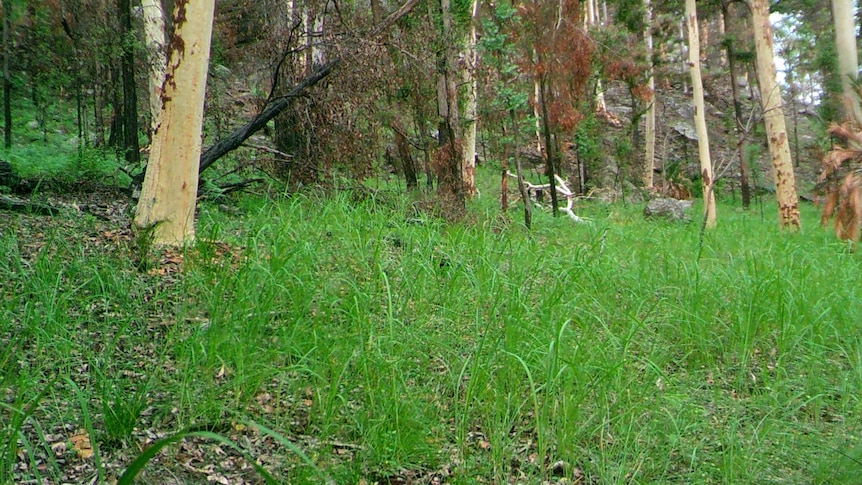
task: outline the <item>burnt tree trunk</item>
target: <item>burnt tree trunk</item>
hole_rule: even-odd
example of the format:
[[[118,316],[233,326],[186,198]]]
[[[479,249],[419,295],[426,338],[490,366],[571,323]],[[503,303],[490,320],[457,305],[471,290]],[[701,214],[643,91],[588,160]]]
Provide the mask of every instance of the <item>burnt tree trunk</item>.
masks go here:
[[[559,215],[558,200],[556,188],[555,170],[556,162],[556,148],[553,143],[550,131],[550,123],[548,117],[547,105],[546,100],[547,88],[545,79],[540,79],[540,92],[541,98],[539,102],[541,106],[542,113],[543,135],[545,144],[546,162],[546,174],[549,178],[552,209],[552,213],[555,218]]]
[[[730,74],[735,120],[734,126],[737,137],[737,149],[739,158],[740,180],[740,186],[743,209],[749,209],[751,201],[750,174],[750,170],[746,154],[747,150],[747,134],[744,129],[744,119],[737,80],[738,71],[737,62],[734,51],[733,36],[728,36],[725,41],[726,56],[728,60],[728,65]],[[722,1],[722,15],[726,23],[730,13],[730,4]]]
[[[9,17],[11,12],[11,0],[2,0],[3,18],[3,48],[4,52],[3,71],[3,87],[4,109],[4,146],[9,149],[12,144],[12,126],[11,103],[11,91],[12,87],[9,68],[9,58],[11,54],[10,42],[10,30],[11,26]]]
[[[140,160],[140,152],[138,138],[138,126],[137,103],[134,64],[134,49],[132,40],[131,7],[130,0],[117,0],[122,45],[121,72],[123,95],[122,121],[123,127],[123,139],[122,146],[125,160],[131,164],[137,164]]]
[[[109,92],[108,96],[111,107],[111,116],[108,139],[108,146],[115,148],[118,154],[122,151],[124,140],[124,133],[122,102],[120,81],[121,77],[119,68],[113,66],[109,69],[110,73]]]
[[[406,136],[401,128],[396,121],[392,121],[391,127],[395,134],[395,142],[401,167],[403,172],[408,190],[410,190],[418,188],[418,180],[416,166],[415,162],[410,152],[409,143]]]

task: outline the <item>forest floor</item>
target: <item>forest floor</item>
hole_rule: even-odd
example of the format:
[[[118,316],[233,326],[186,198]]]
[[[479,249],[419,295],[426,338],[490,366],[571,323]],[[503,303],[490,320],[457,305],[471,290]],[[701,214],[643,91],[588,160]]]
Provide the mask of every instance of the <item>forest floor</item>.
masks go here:
[[[537,212],[532,233],[518,225],[519,207],[501,219],[490,197],[472,203],[470,220],[450,225],[415,211],[413,203],[400,195],[344,192],[327,197],[313,194],[271,199],[249,196],[238,200],[240,215],[205,202],[198,217],[198,242],[183,251],[155,251],[137,244],[128,228],[129,200],[109,193],[65,199],[65,211],[57,217],[1,213],[0,236],[0,483],[115,483],[135,459],[160,440],[177,438],[151,459],[139,476],[141,483],[263,483],[267,473],[284,483],[853,483],[862,469],[862,290],[857,284],[862,258],[816,225],[816,209],[804,205],[802,233],[780,233],[773,203],[745,213],[724,201],[719,204],[719,227],[701,237],[700,225],[643,221],[639,206],[582,202],[575,210],[593,223],[580,225]]]

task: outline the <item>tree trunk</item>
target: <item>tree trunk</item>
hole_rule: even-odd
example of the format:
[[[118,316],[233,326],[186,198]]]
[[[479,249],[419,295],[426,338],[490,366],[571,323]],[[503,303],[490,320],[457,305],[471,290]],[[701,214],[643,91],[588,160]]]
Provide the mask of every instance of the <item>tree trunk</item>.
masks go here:
[[[750,177],[750,170],[747,157],[747,133],[744,126],[744,119],[737,80],[738,72],[737,64],[735,58],[733,38],[728,36],[725,41],[726,57],[730,73],[732,94],[735,120],[734,129],[737,139],[736,141],[739,160],[740,180],[740,185],[742,204],[743,209],[747,210],[750,206],[751,200]],[[731,2],[722,2],[722,19],[729,18]],[[726,23],[726,19],[722,23]]]
[[[453,15],[451,9],[450,0],[440,0],[443,29],[443,38],[446,46],[438,59],[438,110],[440,110],[440,126],[438,137],[441,147],[448,144],[448,167],[442,169],[444,176],[438,186],[452,192],[455,204],[459,207],[463,205],[465,200],[463,175],[463,151],[458,148],[460,130],[459,129],[457,87],[455,80],[456,65],[455,52],[452,46],[453,32]]]
[[[418,188],[418,180],[415,161],[410,153],[409,144],[403,129],[397,121],[392,121],[390,126],[395,135],[395,144],[402,171],[404,175],[406,184],[408,191]]]
[[[708,133],[705,118],[705,114],[702,82],[700,68],[700,55],[698,25],[695,0],[686,0],[686,21],[688,29],[689,49],[689,68],[692,84],[694,108],[694,121],[698,139],[698,143],[704,203],[705,221],[705,227],[710,228],[716,227],[716,215],[713,173],[710,155]]]
[[[423,107],[425,103],[421,94],[420,85],[414,82],[413,95],[414,121],[417,126],[417,130],[420,136],[424,158],[424,170],[426,178],[426,189],[430,191],[433,186],[433,176],[431,156],[431,151],[429,148],[429,138],[427,130],[426,119]]]
[[[116,65],[112,65],[109,69],[109,101],[111,105],[111,117],[108,140],[108,145],[116,149],[118,154],[123,151],[122,147],[124,142],[123,127],[123,120],[121,88],[121,79],[120,70]]]
[[[105,69],[100,60],[94,61],[94,71],[97,79],[93,84],[92,98],[93,104],[93,117],[94,123],[93,130],[95,135],[94,142],[94,147],[103,147],[105,144],[104,132],[105,132],[104,110],[105,104],[105,76],[103,75]]]
[[[656,118],[655,105],[656,97],[654,72],[652,59],[653,55],[652,14],[652,9],[650,0],[644,0],[644,18],[645,28],[644,35],[647,52],[649,75],[648,79],[649,95],[647,110],[645,114],[645,148],[643,180],[644,186],[648,189],[653,188],[654,182],[655,141],[656,137],[655,128]]]
[[[539,103],[541,96],[541,91],[538,78],[536,75],[533,82],[535,102],[533,104],[533,112],[535,120],[535,131],[537,143],[537,150],[541,156],[544,152],[544,148],[542,139],[541,118]]]
[[[832,6],[835,31],[838,65],[843,97],[842,104],[845,118],[852,120],[858,125],[862,127],[862,107],[854,86],[858,73],[858,59],[855,18],[852,0],[832,0]]]
[[[151,120],[150,125],[150,133],[154,132],[157,122],[157,118],[161,109],[161,93],[164,80],[167,60],[165,49],[165,36],[164,15],[161,0],[141,0],[142,15],[149,62],[148,83],[148,96]]]
[[[546,78],[539,81],[540,87],[540,96],[539,103],[541,107],[546,160],[546,175],[549,179],[551,204],[553,217],[557,217],[559,214],[558,200],[556,188],[556,156],[557,152],[556,147],[553,143],[547,107],[548,101],[547,97],[548,91]],[[544,65],[540,57],[538,60],[539,65]],[[545,76],[544,73],[539,76]]]
[[[176,1],[173,17],[174,32],[169,48],[166,78],[171,81],[164,84],[162,107],[150,152],[150,158],[134,223],[139,230],[152,231],[153,243],[157,245],[181,245],[194,239],[194,216],[198,182],[203,112],[214,10],[214,0],[195,2]]]
[[[756,54],[757,79],[760,91],[764,122],[771,157],[779,214],[779,225],[784,228],[799,229],[801,223],[793,168],[787,136],[780,92],[776,79],[776,71],[773,55],[773,39],[770,21],[768,0],[751,0],[751,6]]]
[[[135,80],[134,61],[134,50],[132,38],[131,9],[130,0],[117,0],[120,23],[120,31],[122,42],[121,74],[122,78],[123,96],[122,120],[123,126],[123,148],[125,160],[131,164],[137,164],[140,159],[138,136],[137,101]]]
[[[325,13],[323,10],[316,12],[313,23],[311,35],[309,37],[309,41],[311,45],[311,69],[315,69],[320,66],[324,65],[326,61],[326,54],[319,40],[312,40],[318,38],[323,38],[325,31]]]
[[[517,119],[514,109],[510,109],[509,113],[512,127],[513,140],[517,179],[518,183],[518,189],[524,205],[524,223],[527,230],[531,229],[531,202],[524,180],[522,166],[520,159],[518,145],[519,147],[519,132]]]
[[[584,26],[587,31],[600,23],[599,7],[596,0],[587,0],[585,8]],[[595,109],[600,112],[605,112],[607,110],[601,77],[596,80],[594,103],[595,103]]]
[[[508,210],[509,205],[508,202],[508,165],[509,147],[508,145],[503,148],[503,155],[501,161],[501,200],[500,198],[501,206],[501,211],[504,215]]]
[[[466,40],[466,46],[463,65],[462,78],[466,91],[464,103],[464,132],[462,177],[466,196],[470,197],[476,194],[475,178],[477,126],[477,121],[478,112],[477,108],[478,82],[476,76],[476,70],[478,66],[477,36],[478,12],[478,0],[473,0],[472,4],[470,30]]]
[[[12,123],[11,100],[11,91],[12,87],[9,66],[9,60],[11,53],[10,31],[11,27],[10,17],[11,11],[11,0],[2,0],[3,18],[3,48],[4,52],[3,71],[3,87],[4,109],[4,146],[9,149],[12,144]]]
[[[303,100],[298,100],[275,118],[274,141],[277,148],[280,152],[287,154],[289,158],[281,161],[277,168],[279,175],[297,185],[316,183],[318,176],[318,170],[310,150],[310,134],[303,124],[303,110],[308,109],[308,104]],[[285,52],[293,50],[300,53],[295,62],[288,61],[278,65],[281,71],[275,74],[279,80],[294,80],[312,73],[313,57],[313,41],[308,3],[291,1],[288,6],[290,15],[283,27],[284,32],[283,36],[292,43],[283,47]],[[290,35],[294,25],[293,14],[297,16],[300,27],[299,35]],[[281,95],[287,88],[280,82],[272,88],[276,94]]]

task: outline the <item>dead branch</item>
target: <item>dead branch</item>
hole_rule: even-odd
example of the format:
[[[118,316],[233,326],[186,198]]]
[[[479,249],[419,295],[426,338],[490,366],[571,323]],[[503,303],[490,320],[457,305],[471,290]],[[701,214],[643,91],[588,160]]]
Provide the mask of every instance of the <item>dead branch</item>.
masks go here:
[[[235,130],[226,138],[205,150],[201,156],[199,172],[202,172],[221,157],[241,146],[243,142],[265,126],[271,120],[288,107],[292,102],[294,98],[304,95],[307,90],[329,75],[338,64],[339,60],[334,60],[317,69],[300,82],[286,94],[271,101],[263,110],[249,122]]]
[[[219,188],[223,195],[235,191],[241,190],[253,184],[261,183],[266,180],[263,178],[253,178],[233,183],[229,183],[224,185],[220,185]]]
[[[575,196],[564,180],[559,175],[555,174],[554,176],[556,183],[556,192],[566,199],[566,206],[557,208],[561,211],[567,214],[575,223],[591,223],[588,219],[577,216],[573,211],[573,205]],[[539,192],[550,189],[550,183],[544,184],[533,184],[524,180],[524,184],[530,197],[534,200],[536,200]],[[517,175],[507,171],[507,176],[517,179]]]

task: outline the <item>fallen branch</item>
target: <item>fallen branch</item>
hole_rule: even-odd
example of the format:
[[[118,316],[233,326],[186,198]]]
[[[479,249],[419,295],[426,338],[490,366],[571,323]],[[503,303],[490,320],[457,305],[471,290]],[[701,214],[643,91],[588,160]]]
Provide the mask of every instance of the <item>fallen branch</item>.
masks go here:
[[[556,192],[566,198],[566,206],[557,209],[569,215],[572,220],[577,223],[591,223],[588,219],[577,216],[573,211],[573,205],[575,196],[567,184],[560,176],[555,174],[554,176],[556,183]],[[536,200],[539,192],[550,189],[550,183],[544,184],[533,184],[524,180],[524,184],[532,199]],[[507,176],[517,179],[517,175],[507,171]]]
[[[243,126],[233,131],[228,137],[205,150],[201,155],[199,172],[202,172],[221,157],[241,146],[245,140],[265,126],[271,120],[289,106],[295,98],[305,95],[307,90],[329,75],[339,63],[339,59],[335,59],[317,69],[305,78],[285,94],[269,101],[261,113]],[[372,38],[381,34],[393,24],[408,14],[417,4],[419,0],[408,0],[388,16],[369,33]]]
[[[219,190],[224,194],[243,189],[250,185],[264,182],[266,180],[263,178],[255,178],[227,184],[219,186]]]
[[[272,154],[288,159],[293,158],[293,155],[283,152],[274,148],[268,147],[267,146],[248,143],[243,143],[246,147]]]
[[[324,65],[313,72],[284,95],[274,99],[256,116],[249,122],[233,131],[228,137],[208,148],[201,154],[199,171],[202,172],[221,157],[239,147],[252,135],[263,128],[266,124],[289,106],[294,99],[305,94],[307,90],[329,75],[340,61],[336,60]]]

